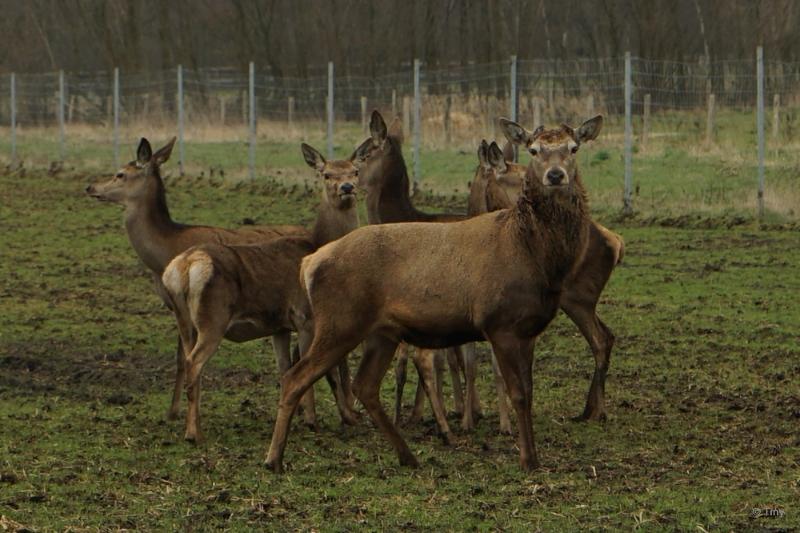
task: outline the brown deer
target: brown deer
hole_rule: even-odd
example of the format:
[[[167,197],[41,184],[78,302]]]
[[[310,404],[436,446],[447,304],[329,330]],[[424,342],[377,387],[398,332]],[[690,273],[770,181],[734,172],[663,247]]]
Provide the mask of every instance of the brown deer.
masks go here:
[[[379,396],[380,383],[391,362],[399,341],[429,348],[441,348],[486,339],[490,340],[516,412],[521,465],[524,470],[539,467],[531,423],[533,342],[557,314],[563,283],[584,254],[590,222],[586,197],[574,152],[582,143],[597,137],[603,118],[595,117],[574,130],[566,125],[549,131],[539,127],[532,133],[511,121],[500,122],[510,138],[527,148],[532,156],[525,178],[524,192],[514,209],[503,210],[451,224],[408,223],[365,226],[303,259],[301,275],[314,317],[314,338],[306,356],[283,376],[280,403],[266,463],[276,471],[281,471],[290,422],[302,393],[364,340],[364,352],[353,386],[354,393],[394,447],[402,465],[417,466],[417,460],[382,407]]]
[[[200,398],[200,378],[204,365],[215,352],[224,338],[238,343],[291,331],[297,331],[301,357],[313,337],[313,324],[299,276],[301,259],[326,243],[333,241],[359,226],[354,182],[357,178],[358,148],[348,161],[328,161],[315,149],[304,143],[301,148],[306,162],[316,170],[323,184],[323,193],[311,237],[288,237],[254,245],[231,245],[208,243],[193,247],[175,257],[165,269],[162,278],[173,305],[185,354],[188,403],[185,439],[193,441],[202,439],[199,410]],[[340,384],[333,386],[342,419],[348,423],[355,423],[356,418],[349,405],[344,391]],[[306,406],[306,424],[316,425],[312,402]],[[347,363],[344,359],[340,368],[342,382],[348,383]],[[331,377],[332,385],[340,380]]]
[[[565,281],[560,307],[579,329],[589,345],[595,360],[595,370],[583,412],[572,419],[577,421],[594,420],[603,420],[607,417],[605,405],[605,383],[615,336],[597,314],[597,303],[616,266],[621,262],[624,255],[624,241],[622,237],[596,222],[592,221],[589,228],[588,243],[586,253],[574,271]],[[513,184],[524,178],[525,166],[507,160],[507,156],[493,142],[493,147],[487,152],[489,163],[496,172],[487,175],[487,182],[485,190],[485,204],[488,212],[513,207],[518,193]],[[502,383],[502,379],[498,383],[498,400],[502,423],[502,413],[505,408],[505,394],[501,391]]]
[[[413,205],[409,195],[409,176],[402,152],[403,133],[400,121],[395,119],[389,129],[379,111],[373,110],[370,122],[370,137],[372,141],[360,177],[359,186],[365,190],[368,220],[369,224],[381,224],[403,222],[451,222],[465,220],[465,216],[461,214],[433,214],[420,211]],[[441,368],[441,355],[431,350],[417,349],[413,358],[415,366],[420,376],[412,419],[420,418],[424,399],[423,388],[433,391],[433,395],[428,395],[443,439],[450,443],[451,434],[445,418],[435,403],[443,405],[440,377],[430,380],[436,373],[437,364]],[[465,412],[459,372],[462,356],[459,348],[446,351],[453,384],[453,389],[457,412]],[[403,390],[406,378],[407,349],[401,345],[396,370],[397,381],[396,388],[395,422],[399,422]]]
[[[206,226],[186,225],[173,221],[167,206],[165,188],[159,169],[170,157],[176,138],[174,137],[153,155],[150,143],[143,137],[139,143],[136,159],[126,164],[107,182],[88,185],[85,193],[97,199],[122,204],[124,208],[125,228],[130,242],[138,256],[151,272],[157,293],[167,306],[171,304],[161,281],[162,272],[168,263],[177,255],[192,246],[206,242],[239,243],[256,243],[290,235],[308,236],[308,230],[300,226],[247,226],[234,230]],[[166,417],[173,420],[178,414],[184,379],[183,348],[179,337],[176,353],[176,372],[172,400]],[[272,337],[279,366],[283,372],[290,366],[290,333],[282,334]]]

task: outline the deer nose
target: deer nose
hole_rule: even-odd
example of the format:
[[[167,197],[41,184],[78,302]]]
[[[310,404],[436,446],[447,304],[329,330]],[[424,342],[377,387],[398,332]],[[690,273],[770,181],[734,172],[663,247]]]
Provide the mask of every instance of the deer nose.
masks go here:
[[[340,190],[342,194],[351,194],[354,190],[354,185],[348,182],[345,182],[347,183],[343,183],[340,187]]]
[[[547,172],[546,176],[551,185],[558,185],[561,183],[565,176],[564,172],[558,168],[553,168]]]
[[[93,185],[89,184],[85,189],[85,191],[87,194],[91,194],[94,190],[94,189]]]

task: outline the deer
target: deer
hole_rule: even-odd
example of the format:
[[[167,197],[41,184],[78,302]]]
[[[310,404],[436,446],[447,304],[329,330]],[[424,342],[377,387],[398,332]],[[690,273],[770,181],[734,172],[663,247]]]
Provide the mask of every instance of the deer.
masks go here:
[[[566,280],[560,304],[561,309],[577,327],[589,345],[595,361],[595,368],[584,409],[581,414],[572,417],[572,421],[604,421],[607,417],[605,398],[605,384],[615,337],[610,329],[596,313],[600,297],[614,270],[623,260],[625,249],[623,237],[594,221],[590,221],[588,246],[585,254],[575,270]],[[510,160],[508,149],[501,151],[494,142],[487,152],[488,162],[495,172],[487,175],[485,193],[485,208],[489,212],[513,207],[519,192],[514,185],[524,178],[525,167]],[[501,428],[503,423],[503,411],[507,410],[502,380],[496,380],[499,408],[501,415]]]
[[[600,115],[574,129],[564,125],[555,129],[536,128],[532,133],[513,121],[501,119],[500,123],[510,140],[525,147],[531,156],[522,193],[515,207],[448,224],[419,223],[366,225],[304,257],[300,272],[314,318],[314,338],[305,356],[282,377],[279,405],[265,464],[275,472],[281,472],[291,419],[303,392],[363,341],[363,355],[353,383],[354,394],[394,448],[401,466],[417,467],[417,460],[383,408],[379,395],[381,381],[392,362],[399,341],[433,350],[486,339],[491,343],[516,414],[520,466],[524,471],[539,468],[532,423],[532,370],[534,342],[557,314],[564,282],[585,254],[590,223],[588,202],[575,155],[581,144],[596,138],[603,124]]]
[[[176,138],[174,137],[154,154],[150,143],[145,137],[140,140],[136,153],[136,158],[119,169],[112,178],[102,183],[88,185],[85,190],[86,194],[99,200],[121,204],[124,208],[125,229],[130,243],[139,258],[151,273],[156,293],[167,306],[171,305],[169,297],[161,281],[163,270],[174,257],[192,246],[206,242],[241,243],[256,243],[291,235],[302,236],[310,235],[305,227],[292,225],[246,226],[234,230],[208,226],[181,224],[173,220],[167,205],[165,186],[159,168],[169,160]],[[184,385],[183,347],[179,336],[176,351],[176,369],[172,400],[165,418],[172,420],[177,418]],[[280,372],[285,372],[291,364],[289,333],[281,333],[272,337]]]
[[[300,146],[307,165],[315,169],[323,185],[322,198],[310,237],[287,237],[256,244],[234,244],[206,243],[195,246],[176,256],[164,270],[162,281],[172,303],[183,346],[189,408],[187,412],[185,439],[191,441],[201,441],[200,406],[201,377],[204,366],[217,350],[223,339],[242,342],[291,331],[297,332],[301,359],[313,335],[313,319],[307,309],[305,293],[300,285],[299,269],[301,260],[321,246],[346,234],[359,226],[355,184],[358,174],[358,148],[348,160],[327,161],[316,149],[304,143]],[[340,365],[340,381],[334,374],[329,376],[342,419],[345,423],[356,424],[357,417],[351,410],[342,384],[349,382],[347,363],[344,359]],[[305,410],[307,425],[317,426],[312,400],[308,400]]]
[[[368,224],[380,224],[404,222],[436,222],[441,223],[459,221],[466,219],[464,214],[433,214],[420,211],[413,204],[409,195],[409,180],[407,168],[402,153],[403,132],[401,122],[396,118],[388,129],[382,115],[376,110],[372,111],[370,123],[370,136],[365,143],[372,139],[360,177],[359,186],[365,190]],[[436,370],[443,368],[442,353],[418,348],[413,358],[419,377],[414,407],[410,420],[413,421],[421,417],[425,393],[427,393],[443,440],[447,443],[451,443],[452,435],[443,412],[443,400],[441,386],[441,375]],[[453,389],[457,412],[465,412],[461,380],[459,373],[463,358],[459,348],[446,351],[453,384]],[[399,423],[403,391],[406,379],[407,348],[401,343],[398,354],[395,411],[395,423]],[[473,410],[480,410],[480,405],[473,405]],[[472,395],[473,400],[477,401],[477,395]]]

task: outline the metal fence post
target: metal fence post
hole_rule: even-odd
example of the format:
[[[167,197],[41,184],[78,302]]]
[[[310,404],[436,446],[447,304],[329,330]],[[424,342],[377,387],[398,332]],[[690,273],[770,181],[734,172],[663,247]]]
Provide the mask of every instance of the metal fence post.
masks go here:
[[[16,133],[16,78],[15,73],[12,72],[10,76],[10,104],[11,148],[11,161],[12,165],[16,165],[17,156]]]
[[[510,119],[516,123],[518,120],[518,100],[517,77],[517,55],[511,55],[510,86]],[[518,157],[517,146],[513,145],[514,162],[516,162]]]
[[[114,71],[113,94],[113,131],[114,153],[114,166],[118,168],[120,164],[119,159],[119,68],[115,66]]]
[[[179,173],[182,177],[184,174],[185,155],[184,148],[184,112],[183,89],[183,72],[182,65],[179,64],[177,68],[178,114],[179,159]]]
[[[58,110],[59,132],[59,159],[63,162],[65,158],[65,115],[64,111],[65,107],[65,83],[64,70],[59,70],[59,89]]]
[[[328,85],[327,108],[327,154],[329,159],[332,159],[334,155],[333,134],[334,112],[334,65],[332,61],[328,61]]]
[[[255,164],[256,142],[256,117],[255,94],[255,77],[254,62],[250,61],[249,66],[248,97],[248,109],[249,115],[248,120],[249,128],[249,150],[248,154],[249,158],[248,175],[251,180],[255,178]]]
[[[419,184],[420,174],[420,151],[421,129],[421,104],[420,81],[420,59],[414,59],[414,109],[413,114],[414,118],[413,123],[413,179],[415,184]]]
[[[625,79],[624,90],[625,112],[624,141],[624,187],[623,210],[626,213],[632,213],[632,130],[631,104],[632,94],[632,73],[631,56],[630,52],[625,52]]]
[[[764,127],[764,76],[763,53],[763,46],[758,46],[756,51],[757,67],[757,118],[758,164],[758,214],[759,218],[763,218],[764,214],[764,204],[765,170],[764,164],[765,150]]]

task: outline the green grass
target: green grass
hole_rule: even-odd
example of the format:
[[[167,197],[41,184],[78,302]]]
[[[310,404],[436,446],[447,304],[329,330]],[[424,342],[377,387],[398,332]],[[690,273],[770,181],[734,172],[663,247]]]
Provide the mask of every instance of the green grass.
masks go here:
[[[401,430],[423,465],[418,471],[399,468],[388,444],[367,419],[355,428],[340,429],[332,397],[325,386],[316,387],[322,429],[315,434],[295,422],[286,455],[287,473],[278,477],[261,466],[278,402],[274,353],[265,343],[224,344],[206,368],[203,407],[206,444],[197,447],[182,442],[182,421],[164,422],[174,366],[174,319],[152,293],[149,277],[124,237],[120,209],[83,196],[87,178],[69,172],[55,177],[35,172],[0,176],[0,418],[0,518],[42,530],[174,529],[463,530],[575,531],[588,529],[697,530],[749,530],[769,527],[800,528],[800,393],[797,338],[800,248],[797,230],[768,229],[748,221],[727,230],[724,217],[638,218],[618,223],[611,209],[597,215],[626,239],[626,256],[604,293],[599,312],[618,336],[607,387],[610,419],[605,423],[574,424],[568,418],[581,412],[593,365],[586,343],[568,320],[560,316],[536,345],[534,424],[543,469],[529,474],[518,471],[515,438],[499,435],[485,346],[479,384],[485,413],[474,433],[461,432],[455,418],[456,444],[443,447],[430,420]],[[232,185],[188,176],[167,180],[172,214],[180,221],[235,226],[247,215],[261,222],[309,222],[317,193],[264,180]],[[587,153],[583,162],[590,188],[608,178],[599,169],[618,164],[616,152],[606,146]],[[463,208],[466,199],[425,197],[428,208]],[[750,518],[752,508],[778,508],[786,513],[780,518]],[[391,406],[393,378],[383,384],[384,405]]]

